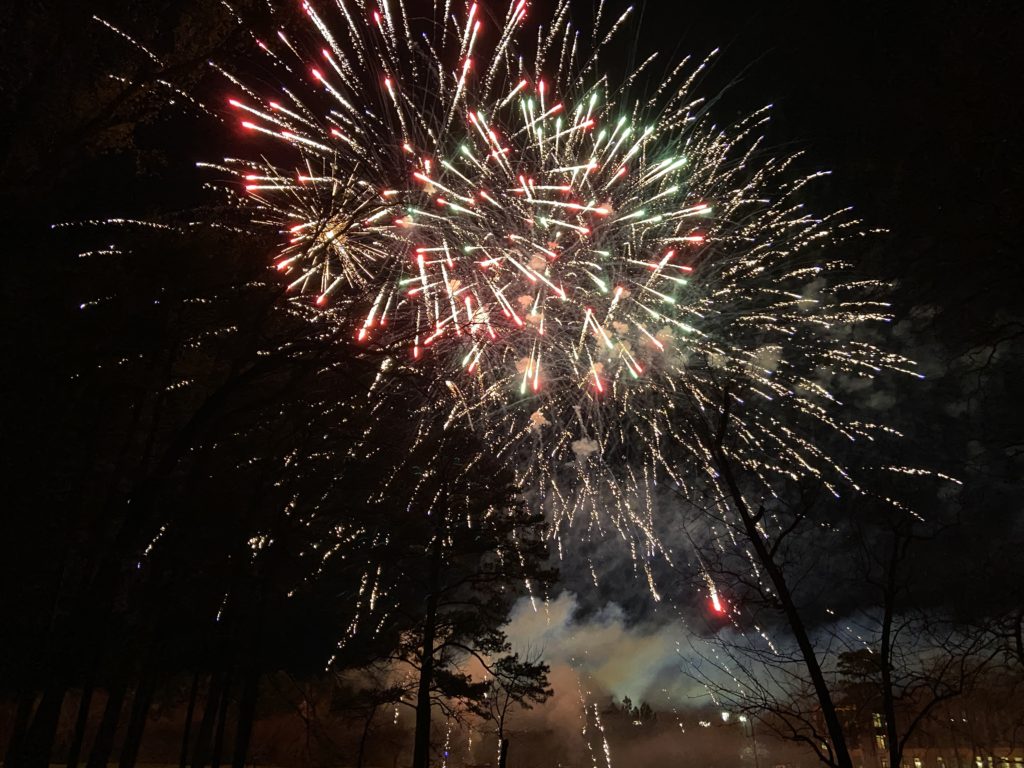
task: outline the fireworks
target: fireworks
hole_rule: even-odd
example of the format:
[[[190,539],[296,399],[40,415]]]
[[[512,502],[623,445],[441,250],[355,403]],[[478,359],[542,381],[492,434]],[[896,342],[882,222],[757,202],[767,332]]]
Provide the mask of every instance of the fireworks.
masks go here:
[[[831,386],[837,376],[872,377],[887,368],[911,372],[912,363],[859,339],[851,328],[887,319],[887,306],[873,299],[878,283],[853,279],[827,251],[838,240],[863,234],[846,211],[817,218],[803,207],[803,188],[816,177],[794,172],[794,157],[770,157],[759,133],[770,112],[766,108],[727,128],[715,127],[690,86],[708,63],[679,62],[660,80],[651,57],[630,73],[602,73],[600,57],[631,11],[612,18],[601,4],[590,32],[575,30],[567,0],[541,25],[529,19],[526,0],[513,1],[499,20],[474,3],[458,11],[437,0],[431,21],[415,17],[401,0],[372,5],[356,0],[337,0],[337,5],[305,3],[309,34],[256,41],[280,85],[253,87],[228,72],[243,158],[224,162],[244,190],[255,221],[274,227],[285,239],[275,264],[291,290],[351,323],[359,342],[377,345],[408,366],[430,363],[444,381],[429,418],[470,421],[498,457],[515,464],[524,489],[562,525],[585,512],[601,532],[617,530],[637,547],[656,552],[655,485],[663,477],[684,491],[719,482],[705,429],[728,407],[732,429],[723,449],[766,494],[782,479],[813,476],[835,494],[858,484],[814,435],[869,438],[881,429],[847,417]]]

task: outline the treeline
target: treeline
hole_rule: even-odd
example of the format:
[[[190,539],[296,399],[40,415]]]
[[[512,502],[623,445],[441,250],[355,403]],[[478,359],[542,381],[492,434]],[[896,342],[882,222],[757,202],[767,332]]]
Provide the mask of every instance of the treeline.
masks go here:
[[[378,713],[393,705],[415,714],[414,764],[424,766],[431,753],[430,709],[452,716],[494,717],[487,703],[499,689],[511,707],[549,694],[543,661],[512,654],[500,629],[527,582],[541,595],[549,581],[543,523],[523,507],[509,476],[460,425],[420,424],[419,411],[435,397],[428,370],[410,370],[377,349],[355,344],[354,329],[333,313],[311,312],[285,295],[266,258],[276,245],[249,234],[238,211],[204,192],[193,163],[228,152],[215,114],[200,118],[185,100],[169,99],[163,81],[209,96],[210,56],[230,56],[248,47],[248,36],[221,7],[114,3],[86,8],[25,8],[18,21],[26,35],[2,56],[5,139],[0,150],[2,214],[9,237],[4,285],[4,510],[0,533],[0,745],[6,766],[134,764],[143,751],[150,712],[177,712],[181,741],[171,757],[183,766],[243,765],[267,680],[322,681],[345,669],[373,670],[353,706]],[[90,16],[107,13],[139,32],[164,58],[160,67],[112,43]],[[110,217],[147,220],[150,226],[51,226]],[[338,759],[363,761],[362,748]],[[259,3],[245,9],[260,23]]]
[[[78,349],[54,363],[54,375],[36,380],[50,424],[26,425],[22,461],[44,471],[14,490],[3,543],[4,589],[0,686],[13,711],[5,742],[7,766],[135,764],[151,707],[186,688],[180,765],[244,765],[262,681],[271,672],[306,678],[377,664],[388,671],[374,697],[416,711],[415,765],[425,765],[431,753],[430,709],[437,704],[450,716],[489,716],[486,693],[506,679],[512,704],[547,697],[546,666],[511,653],[501,628],[527,583],[542,592],[549,581],[543,521],[525,509],[509,476],[467,430],[419,419],[432,397],[430,378],[356,342],[342,317],[308,313],[263,277],[261,244],[201,228],[185,235],[175,230],[120,234],[121,254],[102,254],[84,272],[113,297],[78,310],[75,322],[53,328],[75,339]],[[69,744],[54,744],[60,723],[72,723]],[[466,674],[466,660],[474,660],[476,677]]]

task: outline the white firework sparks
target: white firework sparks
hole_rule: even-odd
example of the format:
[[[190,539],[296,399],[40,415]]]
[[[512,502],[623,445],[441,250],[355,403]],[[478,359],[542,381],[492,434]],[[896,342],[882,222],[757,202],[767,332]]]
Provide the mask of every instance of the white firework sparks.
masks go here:
[[[855,439],[880,429],[850,420],[827,385],[833,375],[874,376],[885,368],[910,372],[911,362],[851,338],[850,327],[887,319],[887,306],[871,298],[878,283],[853,280],[827,251],[838,239],[863,233],[845,211],[816,218],[801,205],[802,188],[815,177],[792,172],[794,156],[768,157],[758,130],[769,119],[766,107],[727,129],[714,126],[689,86],[707,63],[676,65],[653,94],[632,95],[651,58],[619,80],[600,72],[602,48],[630,14],[628,10],[604,30],[599,12],[589,46],[571,25],[567,0],[526,45],[526,0],[511,3],[500,22],[490,22],[475,2],[458,18],[436,4],[433,23],[414,19],[404,2],[381,3],[378,10],[358,0],[338,0],[336,6],[303,4],[315,32],[302,43],[281,32],[273,43],[259,43],[285,84],[269,94],[229,75],[239,93],[230,100],[244,130],[264,140],[245,143],[283,158],[230,161],[258,215],[288,237],[275,263],[292,287],[354,323],[359,340],[388,348],[412,364],[430,355],[450,385],[436,404],[448,418],[469,418],[498,455],[516,464],[522,484],[564,524],[583,511],[599,519],[601,531],[617,530],[657,551],[652,489],[658,478],[670,478],[682,488],[718,480],[702,426],[730,403],[733,437],[725,447],[731,458],[767,490],[780,478],[816,477],[835,493],[857,483],[812,437],[823,430]]]

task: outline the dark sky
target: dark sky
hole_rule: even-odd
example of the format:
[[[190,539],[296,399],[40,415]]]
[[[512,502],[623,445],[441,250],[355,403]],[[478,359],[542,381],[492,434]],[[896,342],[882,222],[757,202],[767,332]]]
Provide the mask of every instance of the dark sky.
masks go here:
[[[839,203],[855,204],[872,224],[893,230],[888,266],[896,276],[905,271],[897,252],[927,250],[931,268],[916,278],[948,283],[971,282],[973,274],[1017,269],[1008,234],[1020,225],[1024,98],[1023,12],[1019,4],[994,2],[686,4],[687,10],[668,11],[674,3],[648,2],[646,20],[664,50],[700,51],[718,45],[724,50],[715,76],[723,81],[742,72],[742,80],[728,104],[741,112],[766,101],[776,104],[775,140],[803,146],[814,164],[835,170],[830,191]]]
[[[972,570],[992,544],[1020,526],[1020,438],[1024,428],[1017,411],[1013,377],[1020,372],[1021,289],[1024,275],[1017,235],[1024,221],[1024,10],[1019,4],[992,2],[882,3],[674,3],[651,0],[642,4],[635,59],[657,50],[666,64],[690,53],[698,59],[716,47],[722,50],[713,69],[696,90],[708,98],[726,89],[713,114],[723,124],[767,103],[775,105],[767,142],[778,151],[804,150],[807,170],[830,169],[833,175],[816,189],[815,208],[819,213],[851,204],[870,227],[883,227],[890,232],[852,256],[859,272],[895,280],[894,315],[904,323],[909,355],[919,360],[934,380],[907,385],[887,419],[908,431],[908,461],[942,467],[970,481],[961,502],[970,525],[949,547],[963,557],[963,564],[946,570]],[[999,343],[1004,367],[985,380],[983,406],[965,416],[964,380],[945,376],[965,350]],[[963,468],[967,452],[979,458],[970,469]],[[916,312],[928,320],[911,321]]]
[[[659,50],[664,66],[687,53],[699,58],[716,47],[723,52],[697,91],[711,98],[731,83],[714,112],[725,123],[768,102],[776,105],[768,142],[781,150],[804,149],[809,169],[832,169],[834,175],[818,188],[821,212],[853,204],[870,226],[887,227],[892,233],[858,255],[864,272],[899,279],[897,317],[922,304],[942,307],[933,324],[952,354],[992,341],[1007,322],[1019,319],[1020,251],[1018,240],[1024,196],[1024,87],[1024,10],[1015,2],[849,3],[687,3],[650,0],[638,5],[635,53]],[[109,74],[138,59],[118,38],[89,19],[93,13],[112,19],[166,54],[187,27],[205,24],[206,0],[101,0],[89,5],[55,2],[8,3],[0,13],[0,209],[9,238],[5,256],[5,345],[23,360],[18,385],[37,390],[33,377],[51,377],[69,324],[76,323],[80,264],[67,255],[81,244],[53,238],[49,225],[57,221],[151,213],[163,207],[194,205],[201,180],[194,160],[220,158],[235,137],[216,124],[181,112],[136,125],[114,123],[93,144],[80,140],[107,116],[88,114],[89,100]],[[131,132],[128,149],[118,143],[121,130]],[[537,1],[533,18],[543,18],[545,0]],[[992,405],[1016,413],[1010,399]],[[623,52],[634,50],[625,36]]]
[[[1018,242],[1024,193],[1021,140],[1024,135],[1024,10],[1015,2],[851,3],[690,3],[649,0],[639,8],[637,52],[662,51],[665,65],[688,52],[699,58],[715,47],[723,49],[716,66],[697,89],[710,98],[732,82],[715,111],[725,123],[768,102],[776,105],[768,142],[781,149],[806,149],[808,167],[834,170],[831,179],[819,187],[822,211],[852,203],[871,226],[887,227],[892,233],[862,255],[864,271],[898,279],[897,316],[920,304],[941,306],[934,325],[952,354],[992,340],[1004,324],[1019,318],[1020,250]],[[77,278],[68,280],[71,243],[53,240],[49,223],[83,217],[142,213],[170,204],[185,206],[199,185],[194,160],[219,158],[227,143],[217,127],[182,114],[133,128],[134,150],[91,146],[76,152],[74,139],[90,126],[78,125],[80,98],[129,56],[123,43],[88,20],[92,12],[103,14],[163,46],[162,32],[176,27],[206,0],[103,0],[86,8],[74,3],[8,3],[0,13],[0,104],[3,110],[0,146],[0,199],[9,239],[5,255],[4,345],[18,362],[19,378],[7,403],[19,403],[18,419],[45,424],[47,405],[33,398],[31,389],[54,393],[68,324],[77,322]],[[1019,419],[1008,389],[990,407],[1010,425]],[[1015,482],[1000,466],[999,482]]]

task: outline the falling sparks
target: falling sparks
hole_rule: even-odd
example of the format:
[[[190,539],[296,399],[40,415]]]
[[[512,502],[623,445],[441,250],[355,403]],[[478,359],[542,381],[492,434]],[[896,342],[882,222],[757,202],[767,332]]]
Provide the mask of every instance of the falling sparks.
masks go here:
[[[818,250],[860,231],[846,215],[811,217],[793,197],[810,180],[788,174],[793,158],[753,160],[767,108],[725,129],[706,122],[687,86],[699,70],[680,68],[652,99],[629,100],[589,65],[568,28],[547,35],[531,66],[516,49],[526,31],[524,2],[511,3],[502,26],[488,31],[475,3],[458,24],[414,30],[395,24],[396,17],[341,0],[337,19],[307,3],[303,5],[319,40],[307,50],[292,42],[267,52],[286,84],[305,72],[304,82],[273,92],[243,87],[227,99],[255,156],[264,143],[284,143],[294,153],[291,166],[259,160],[232,161],[252,210],[284,232],[287,240],[275,261],[288,286],[353,324],[356,338],[420,362],[429,356],[457,383],[460,398],[436,402],[438,412],[469,419],[498,456],[516,461],[522,485],[562,524],[584,510],[657,547],[650,488],[661,476],[684,488],[719,480],[704,428],[729,407],[733,437],[724,448],[729,458],[768,489],[780,478],[814,477],[831,489],[856,486],[849,473],[811,437],[820,428],[852,440],[871,437],[874,428],[846,420],[828,386],[833,376],[872,376],[884,369],[910,371],[911,362],[864,343],[851,343],[841,329],[887,318],[887,307],[869,296],[879,285],[848,280],[843,264],[821,259]]]
[[[342,0],[336,19],[309,3],[303,5],[319,40],[307,50],[292,41],[265,51],[283,79],[281,89],[246,88],[233,76],[230,104],[252,160],[230,160],[256,218],[275,223],[286,239],[275,261],[289,288],[355,324],[357,341],[376,345],[416,364],[431,358],[461,393],[456,402],[437,402],[437,412],[472,422],[498,457],[515,462],[522,485],[562,528],[584,511],[658,552],[652,487],[663,477],[685,491],[720,480],[703,429],[729,408],[732,437],[723,450],[766,490],[783,478],[816,477],[833,489],[858,487],[850,475],[812,436],[823,431],[851,440],[870,438],[878,428],[846,419],[829,387],[835,376],[873,376],[885,368],[910,372],[913,363],[862,342],[853,343],[843,329],[888,318],[886,305],[872,299],[880,284],[846,278],[845,265],[821,257],[821,249],[861,231],[844,212],[821,218],[809,215],[794,196],[813,178],[790,175],[792,157],[754,159],[767,107],[724,129],[707,122],[689,85],[704,66],[680,67],[652,99],[631,101],[595,68],[609,33],[595,31],[592,56],[584,55],[569,27],[552,29],[530,64],[516,48],[525,32],[526,3],[513,2],[495,30],[472,3],[462,18],[415,30],[385,14]],[[283,144],[292,151],[291,165],[257,159],[266,144]]]
[[[829,249],[866,234],[847,210],[815,217],[804,206],[805,187],[820,175],[794,173],[794,157],[766,155],[761,134],[771,112],[767,106],[726,127],[713,123],[691,85],[710,60],[676,66],[652,95],[629,95],[638,72],[603,72],[601,55],[630,12],[592,30],[589,41],[568,23],[569,0],[561,0],[534,53],[525,0],[513,0],[498,23],[470,2],[460,16],[438,1],[433,22],[416,19],[399,0],[373,7],[353,0],[302,4],[311,29],[296,38],[285,31],[256,47],[278,79],[262,77],[258,85],[228,71],[224,108],[234,119],[239,149],[213,169],[228,171],[253,224],[273,228],[282,243],[272,262],[291,294],[352,328],[354,341],[385,353],[390,367],[411,366],[437,378],[434,401],[409,417],[448,424],[462,419],[479,434],[492,456],[511,465],[530,503],[550,516],[554,531],[623,538],[657,596],[648,559],[672,557],[659,538],[658,497],[667,488],[688,497],[711,489],[726,515],[719,465],[724,458],[742,470],[751,493],[770,499],[781,482],[812,477],[836,496],[862,488],[829,445],[871,440],[892,430],[856,421],[834,390],[838,380],[893,371],[915,375],[913,363],[863,340],[851,329],[890,320],[881,282],[854,278]],[[711,610],[725,615],[733,609],[708,582]],[[923,470],[890,466],[887,471],[915,476]],[[728,426],[728,436],[715,442],[714,429]]]

